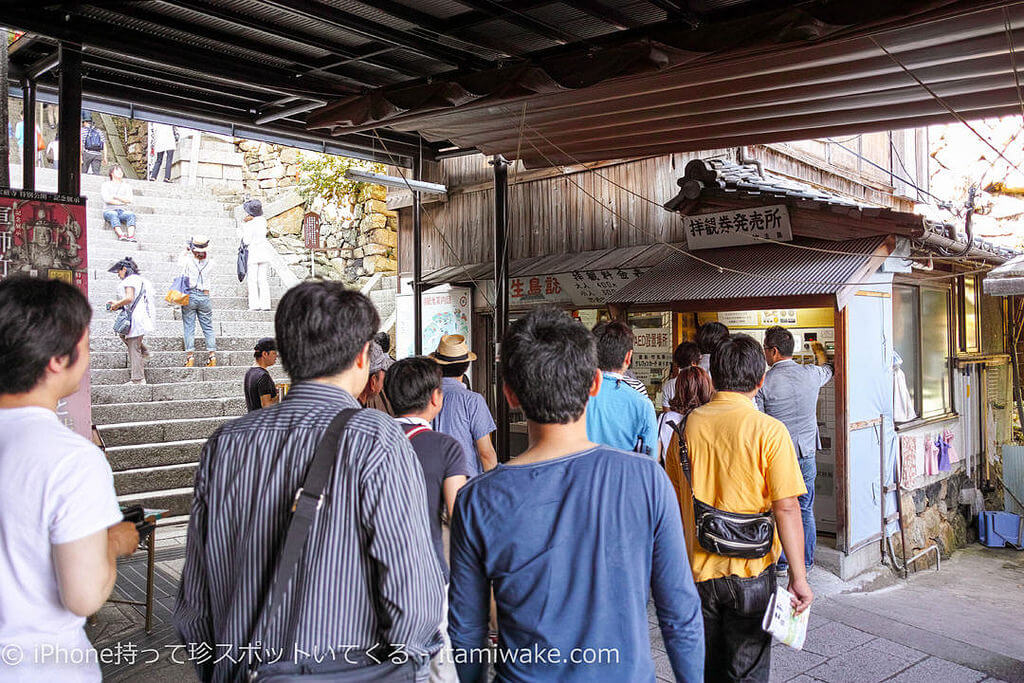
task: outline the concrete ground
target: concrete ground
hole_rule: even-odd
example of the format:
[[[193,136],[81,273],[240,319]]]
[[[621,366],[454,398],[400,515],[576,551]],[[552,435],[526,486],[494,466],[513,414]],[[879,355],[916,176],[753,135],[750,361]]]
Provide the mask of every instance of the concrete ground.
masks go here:
[[[802,652],[776,643],[772,656],[772,681],[858,683],[887,681],[932,683],[993,682],[1024,683],[1024,552],[987,549],[977,545],[958,552],[937,571],[925,570],[904,581],[896,578],[884,567],[845,583],[822,569],[814,569],[809,578],[817,597],[811,609],[808,637]],[[186,653],[180,649],[170,619],[183,562],[185,537],[183,528],[160,529],[157,546],[155,624],[151,634],[144,633],[141,607],[107,604],[86,628],[97,649],[121,653],[120,660],[104,666],[104,680],[161,683],[197,680]],[[141,553],[121,564],[117,589],[121,597],[141,600],[145,589],[145,554]],[[652,610],[650,614],[652,649],[659,682],[674,680]]]

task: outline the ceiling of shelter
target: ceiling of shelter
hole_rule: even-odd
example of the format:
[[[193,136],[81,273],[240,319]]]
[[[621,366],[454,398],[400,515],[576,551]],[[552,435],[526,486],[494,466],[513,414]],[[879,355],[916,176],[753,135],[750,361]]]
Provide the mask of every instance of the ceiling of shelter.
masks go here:
[[[950,108],[970,118],[1009,113],[1020,106],[1011,58],[1024,70],[1024,56],[1010,46],[1024,44],[1024,2],[985,0],[816,0],[805,2],[743,0],[79,0],[75,2],[0,0],[4,24],[30,32],[11,47],[13,80],[51,65],[58,39],[83,45],[83,91],[92,100],[126,104],[144,111],[177,113],[236,126],[241,137],[259,130],[405,165],[419,152],[428,159],[469,149],[523,158],[529,165],[542,166],[923,125],[953,118]],[[54,69],[40,76],[42,90],[55,87]]]

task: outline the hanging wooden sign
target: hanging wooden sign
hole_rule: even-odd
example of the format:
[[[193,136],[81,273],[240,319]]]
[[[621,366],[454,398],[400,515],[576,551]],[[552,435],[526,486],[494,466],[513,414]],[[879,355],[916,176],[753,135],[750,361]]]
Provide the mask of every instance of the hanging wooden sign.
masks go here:
[[[792,241],[792,230],[787,207],[783,205],[772,205],[738,209],[721,212],[683,216],[687,244],[690,250],[695,250],[764,243],[765,239],[780,241]]]

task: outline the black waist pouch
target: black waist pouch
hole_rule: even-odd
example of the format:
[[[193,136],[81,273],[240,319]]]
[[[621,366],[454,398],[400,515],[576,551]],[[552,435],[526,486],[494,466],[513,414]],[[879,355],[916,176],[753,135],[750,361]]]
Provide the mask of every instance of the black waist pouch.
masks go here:
[[[699,545],[707,552],[728,557],[747,559],[759,559],[769,554],[772,548],[775,531],[774,519],[770,512],[753,514],[727,512],[706,504],[694,498],[694,504],[696,535]]]

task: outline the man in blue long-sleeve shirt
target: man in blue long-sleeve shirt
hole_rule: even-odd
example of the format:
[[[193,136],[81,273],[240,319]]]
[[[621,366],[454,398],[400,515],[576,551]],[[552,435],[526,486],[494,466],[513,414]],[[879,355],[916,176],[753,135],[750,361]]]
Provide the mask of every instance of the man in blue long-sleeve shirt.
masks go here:
[[[498,681],[655,681],[646,608],[652,595],[670,661],[678,681],[700,681],[703,675],[704,645],[701,609],[688,563],[678,506],[669,479],[654,460],[589,442],[585,416],[588,399],[598,393],[602,381],[593,338],[582,326],[557,309],[541,308],[512,324],[502,343],[502,370],[508,404],[526,413],[530,447],[521,455],[472,480],[460,491],[452,521],[450,634],[461,681],[482,681],[488,661],[494,661]],[[499,644],[496,660],[485,654],[491,588],[498,608]]]

